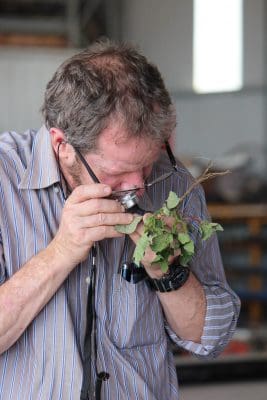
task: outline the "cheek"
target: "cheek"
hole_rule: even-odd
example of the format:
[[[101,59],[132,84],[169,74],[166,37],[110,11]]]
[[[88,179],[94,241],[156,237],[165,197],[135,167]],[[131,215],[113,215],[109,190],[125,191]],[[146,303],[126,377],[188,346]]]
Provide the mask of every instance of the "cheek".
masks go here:
[[[152,171],[153,167],[151,166],[153,165],[146,167],[143,169],[143,173],[144,179],[147,179],[150,175]]]

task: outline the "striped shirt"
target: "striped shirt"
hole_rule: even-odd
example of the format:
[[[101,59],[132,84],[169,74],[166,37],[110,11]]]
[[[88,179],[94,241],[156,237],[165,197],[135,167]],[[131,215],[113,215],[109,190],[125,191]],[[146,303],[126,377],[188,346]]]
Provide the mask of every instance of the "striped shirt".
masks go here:
[[[123,261],[130,260],[134,249],[132,243],[124,238],[104,240],[97,244],[97,259],[95,304],[97,327],[98,371],[109,371],[110,379],[103,384],[102,395],[103,400],[147,400],[178,399],[178,382],[172,354],[172,343],[199,356],[215,356],[220,353],[228,342],[235,328],[239,310],[239,300],[226,283],[216,236],[202,244],[197,229],[192,233],[195,242],[196,252],[190,267],[204,287],[207,301],[206,319],[201,344],[179,339],[165,321],[157,295],[151,291],[143,281],[137,284],[130,283],[121,278],[118,269]],[[85,328],[88,285],[86,281],[92,262],[90,255],[87,260],[76,267],[52,298],[28,327],[15,344],[0,356],[0,398],[4,400],[79,400],[82,378],[83,343]],[[38,132],[30,130],[21,135],[11,131],[0,135],[0,284],[2,284],[34,255],[47,246],[57,231],[64,202],[60,185],[59,173],[48,131],[43,126]],[[179,163],[179,171],[169,179],[151,188],[142,200],[144,209],[159,208],[167,197],[171,189],[182,195],[191,183],[191,176]],[[204,195],[201,187],[197,187],[184,201],[182,213],[190,217],[197,216],[203,219],[208,218]],[[153,178],[170,169],[168,161],[163,156],[153,169]]]

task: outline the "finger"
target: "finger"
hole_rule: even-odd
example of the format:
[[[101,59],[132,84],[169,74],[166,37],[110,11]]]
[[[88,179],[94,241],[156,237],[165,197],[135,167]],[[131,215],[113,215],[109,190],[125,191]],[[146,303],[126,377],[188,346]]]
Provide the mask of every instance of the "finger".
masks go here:
[[[94,214],[89,216],[83,217],[79,217],[79,222],[80,228],[89,228],[103,226],[104,226],[126,225],[131,223],[133,219],[133,215],[132,214],[120,213],[97,213],[99,214]]]
[[[132,240],[136,245],[138,241],[144,232],[144,224],[141,219],[134,232],[129,235]],[[134,214],[134,216],[139,216],[135,214]],[[149,214],[144,214],[147,215]],[[143,218],[144,220],[144,217]]]
[[[66,202],[70,204],[75,204],[83,202],[90,199],[97,198],[101,198],[106,197],[110,195],[112,190],[111,190],[110,186],[101,183],[97,184],[93,183],[95,184],[81,185],[80,185],[76,187],[68,198]]]
[[[135,233],[137,233],[139,237],[144,233],[144,225],[142,222],[138,224],[136,228]]]
[[[86,231],[86,228],[85,231],[84,236],[84,240],[86,240],[89,242],[94,242],[104,240],[104,239],[115,238],[123,237],[125,235],[124,234],[117,232],[114,227],[105,225],[107,226],[102,226],[91,228]]]
[[[78,204],[75,204],[77,214],[81,216],[92,215],[100,213],[125,213],[125,209],[118,201],[109,199],[98,198],[96,199],[91,199]]]
[[[145,213],[143,216],[143,221],[145,221],[148,217],[152,215],[152,213]]]
[[[175,220],[174,217],[166,217],[168,216],[164,217],[164,222],[166,225],[167,226],[170,228],[174,225]]]
[[[129,235],[132,240],[136,245],[140,237],[140,234],[136,231],[134,232],[133,233]]]

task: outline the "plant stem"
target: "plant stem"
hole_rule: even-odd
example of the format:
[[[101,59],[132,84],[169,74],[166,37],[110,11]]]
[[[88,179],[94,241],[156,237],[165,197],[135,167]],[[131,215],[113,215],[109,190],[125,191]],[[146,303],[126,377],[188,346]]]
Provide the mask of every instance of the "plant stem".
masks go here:
[[[212,164],[210,161],[209,163],[205,170],[204,171],[195,181],[181,197],[179,203],[178,207],[180,206],[183,201],[191,192],[196,186],[209,179],[211,179],[217,176],[222,176],[227,174],[230,173],[230,170],[228,170],[220,172],[209,172],[212,165]]]

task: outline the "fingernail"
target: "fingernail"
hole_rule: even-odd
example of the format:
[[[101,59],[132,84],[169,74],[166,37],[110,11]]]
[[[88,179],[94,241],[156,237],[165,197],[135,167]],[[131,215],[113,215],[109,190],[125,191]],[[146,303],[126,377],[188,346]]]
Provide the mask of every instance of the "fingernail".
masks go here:
[[[105,186],[104,189],[103,188],[105,194],[109,194],[111,189],[110,188],[109,186]]]

